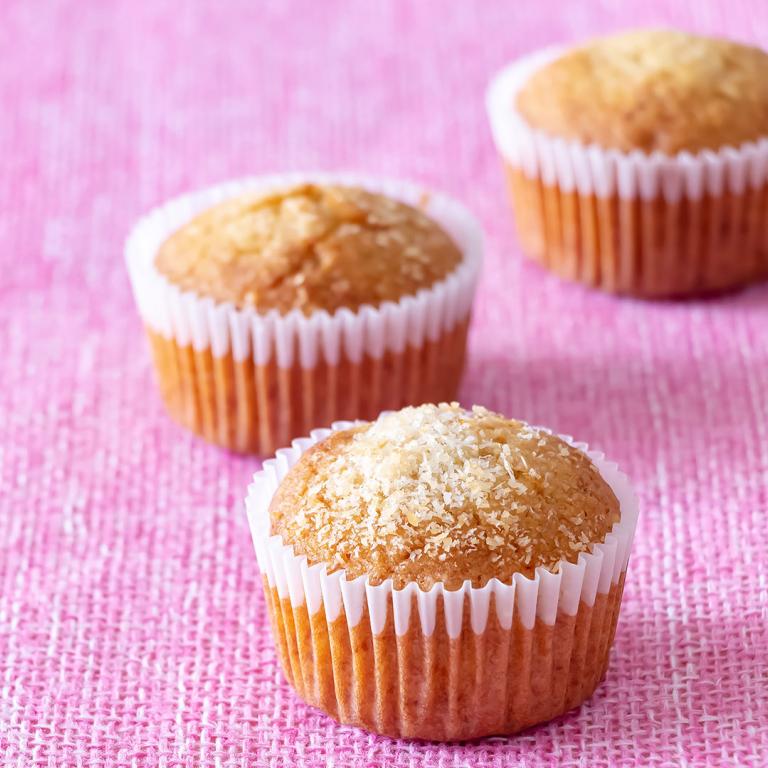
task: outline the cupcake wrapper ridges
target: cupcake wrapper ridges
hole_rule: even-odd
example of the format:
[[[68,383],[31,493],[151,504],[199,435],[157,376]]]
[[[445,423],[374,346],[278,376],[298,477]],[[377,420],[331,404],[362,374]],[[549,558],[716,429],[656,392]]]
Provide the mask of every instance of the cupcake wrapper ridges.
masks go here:
[[[555,572],[539,567],[532,579],[517,573],[510,585],[494,579],[480,589],[467,582],[454,592],[439,584],[424,592],[414,583],[396,591],[389,580],[374,586],[364,577],[348,580],[343,570],[329,574],[323,564],[310,565],[279,537],[269,534],[269,505],[279,482],[307,449],[331,432],[322,428],[277,453],[254,478],[245,503],[276,641],[286,675],[305,699],[341,720],[392,735],[436,739],[472,738],[493,733],[509,733],[566,711],[588,697],[605,672],[638,513],[637,499],[625,475],[602,455],[564,438],[588,454],[619,499],[622,516],[604,540],[572,563],[561,561]],[[462,710],[461,701],[485,699],[484,715]],[[333,424],[333,430],[352,426],[351,421]],[[494,694],[483,691],[493,680]]]
[[[269,452],[318,425],[340,418],[372,417],[383,408],[455,396],[463,363],[466,331],[483,251],[482,230],[467,209],[446,196],[430,193],[418,185],[351,175],[318,173],[276,175],[235,181],[175,199],[151,212],[138,223],[126,243],[126,257],[136,302],[150,336],[162,392],[172,414],[181,422],[215,442],[237,450]],[[283,189],[302,183],[336,183],[360,186],[420,206],[454,238],[465,259],[444,280],[399,301],[335,312],[317,311],[307,316],[297,310],[283,315],[273,311],[262,314],[180,290],[155,270],[154,261],[158,248],[170,234],[208,207],[240,193]]]
[[[515,109],[515,96],[532,72],[559,54],[559,49],[549,49],[516,61],[496,75],[487,92],[487,107],[495,142],[503,158],[523,251],[558,274],[614,292],[653,297],[710,293],[768,278],[768,137],[736,147],[666,155],[659,152],[622,152],[553,137],[531,127]]]

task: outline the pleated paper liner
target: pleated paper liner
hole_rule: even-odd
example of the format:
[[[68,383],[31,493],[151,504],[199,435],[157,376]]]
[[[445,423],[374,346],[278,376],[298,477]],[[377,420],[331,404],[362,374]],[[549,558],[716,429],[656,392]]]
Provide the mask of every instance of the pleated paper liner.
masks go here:
[[[483,233],[473,216],[459,203],[414,184],[343,174],[288,174],[239,180],[176,199],[152,211],[133,229],[125,250],[135,298],[150,340],[159,387],[168,411],[177,421],[212,442],[232,450],[268,454],[314,427],[344,418],[375,418],[381,411],[426,402],[456,399],[464,364],[467,329],[483,248]],[[204,209],[244,192],[282,190],[303,183],[356,185],[421,207],[451,235],[464,256],[458,267],[442,281],[400,301],[329,313],[321,310],[306,316],[297,310],[281,316],[277,311],[260,314],[177,289],[155,270],[155,254],[167,237]]]
[[[523,252],[564,278],[579,281],[607,291],[645,297],[669,297],[712,293],[730,289],[768,278],[768,139],[713,151],[669,155],[639,152],[624,153],[551,137],[529,126],[515,108],[516,94],[534,70],[562,52],[550,48],[512,63],[495,77],[487,92],[487,106],[495,141],[501,153]]]
[[[395,591],[390,580],[372,587],[363,576],[349,581],[342,570],[329,574],[321,563],[311,566],[278,536],[271,536],[268,508],[279,482],[307,449],[331,433],[324,428],[282,450],[257,473],[249,489],[246,505],[276,645],[285,675],[303,699],[340,721],[394,737],[452,740],[511,733],[562,714],[587,700],[606,673],[639,506],[626,476],[600,453],[587,451],[585,444],[568,442],[587,452],[619,499],[621,517],[603,543],[597,543],[574,564],[561,560],[556,573],[540,567],[531,579],[517,573],[510,585],[493,580],[480,589],[467,582],[459,590],[449,591],[440,583],[425,593],[414,583]],[[333,430],[349,427],[349,422],[333,424]]]

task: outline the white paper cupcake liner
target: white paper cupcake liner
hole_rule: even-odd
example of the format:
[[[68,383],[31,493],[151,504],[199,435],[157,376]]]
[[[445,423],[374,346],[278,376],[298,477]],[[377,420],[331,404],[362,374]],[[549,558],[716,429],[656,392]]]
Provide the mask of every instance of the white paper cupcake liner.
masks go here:
[[[589,451],[586,445],[561,435],[568,443],[588,454],[619,500],[620,518],[602,543],[594,544],[590,552],[580,554],[576,564],[561,560],[554,572],[542,567],[537,568],[533,579],[516,573],[510,585],[494,579],[480,589],[466,581],[459,590],[447,590],[441,582],[424,592],[414,582],[401,589],[394,589],[390,579],[374,586],[363,576],[349,580],[342,569],[329,574],[324,564],[308,565],[307,558],[296,554],[280,535],[270,535],[269,505],[280,482],[305,451],[334,431],[352,426],[353,422],[337,422],[329,429],[317,429],[308,437],[294,440],[291,448],[282,449],[257,472],[248,490],[246,508],[260,571],[282,599],[288,598],[295,609],[305,604],[310,617],[323,608],[329,625],[339,616],[343,605],[347,626],[354,627],[361,621],[365,605],[373,636],[384,630],[390,604],[397,636],[406,635],[411,619],[412,595],[417,597],[418,617],[423,634],[430,637],[436,626],[438,606],[442,604],[448,636],[455,638],[461,634],[465,599],[469,598],[471,628],[477,635],[485,630],[492,594],[498,620],[503,629],[509,629],[516,613],[525,629],[532,629],[537,618],[549,626],[554,625],[559,612],[574,617],[582,602],[591,607],[598,594],[607,595],[626,570],[638,515],[638,501],[626,476],[600,452]]]
[[[692,153],[684,151],[673,155],[635,151],[627,153],[554,137],[531,127],[516,110],[516,96],[526,81],[537,69],[563,53],[562,48],[548,48],[517,60],[499,72],[490,83],[486,96],[486,104],[495,142],[500,153],[511,166],[520,169],[530,178],[539,178],[546,186],[556,186],[562,191],[607,198],[617,195],[622,199],[652,200],[661,195],[667,202],[674,203],[685,197],[695,201],[706,195],[718,197],[725,192],[740,196],[749,187],[756,189],[763,187],[768,179],[768,137],[736,147],[724,147],[716,151],[708,150]]]
[[[136,226],[126,242],[126,261],[140,315],[149,328],[182,347],[192,346],[196,351],[210,350],[215,358],[231,354],[236,361],[251,359],[258,365],[266,365],[274,358],[280,368],[291,368],[297,355],[301,368],[313,368],[320,359],[333,366],[343,358],[357,364],[365,354],[378,359],[388,350],[401,353],[408,344],[418,348],[427,340],[434,341],[468,316],[482,259],[483,233],[475,218],[457,201],[410,183],[347,174],[297,173],[240,179],[177,198],[151,211]],[[365,305],[354,312],[344,308],[335,312],[317,311],[307,316],[297,310],[283,315],[274,310],[263,314],[216,301],[176,287],[156,270],[154,263],[158,249],[169,236],[204,209],[244,192],[270,192],[305,183],[353,185],[387,195],[421,208],[451,235],[465,258],[446,279],[397,302],[386,302],[377,307]]]

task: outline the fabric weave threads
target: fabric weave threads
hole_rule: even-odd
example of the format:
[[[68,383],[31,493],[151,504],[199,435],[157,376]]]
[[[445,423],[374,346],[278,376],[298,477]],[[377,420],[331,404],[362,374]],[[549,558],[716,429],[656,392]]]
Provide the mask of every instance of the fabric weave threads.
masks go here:
[[[758,0],[651,0],[581,5],[578,13],[550,0],[535,3],[317,2],[73,2],[0,2],[2,117],[0,121],[0,526],[0,766],[11,768],[472,768],[742,766],[762,768],[768,763],[768,589],[766,582],[768,539],[768,286],[706,302],[666,304],[618,300],[565,284],[522,261],[481,99],[491,73],[522,52],[634,24],[670,24],[768,44],[768,9]],[[154,386],[150,357],[122,263],[123,240],[140,213],[177,194],[245,174],[320,167],[415,179],[465,201],[488,230],[487,255],[470,333],[469,367],[460,398],[582,438],[618,462],[639,493],[642,510],[608,674],[588,704],[564,718],[515,736],[456,746],[394,741],[338,725],[298,701],[280,674],[241,498],[259,462],[230,455],[188,435],[168,418]]]

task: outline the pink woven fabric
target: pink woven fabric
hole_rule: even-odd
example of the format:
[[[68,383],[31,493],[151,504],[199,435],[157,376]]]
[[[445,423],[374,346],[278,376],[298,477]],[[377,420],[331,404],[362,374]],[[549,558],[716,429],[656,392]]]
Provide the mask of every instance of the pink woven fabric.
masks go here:
[[[172,2],[5,2],[0,5],[0,244],[0,762],[9,766],[409,766],[441,766],[767,765],[768,761],[768,434],[768,287],[705,302],[645,303],[614,299],[559,282],[521,261],[483,108],[483,87],[498,66],[534,47],[632,24],[666,22],[768,43],[768,7],[764,2],[648,0],[598,3],[518,2]],[[337,725],[298,701],[281,677],[272,645],[241,499],[257,461],[228,455],[187,435],[166,418],[154,388],[147,352],[122,263],[123,238],[140,212],[181,191],[249,173],[306,168],[349,169],[418,179],[462,197],[488,227],[488,256],[471,338],[471,358],[462,398],[577,436],[604,450],[628,471],[639,489],[643,510],[610,672],[592,701],[575,713],[512,738],[456,746],[396,742]]]

